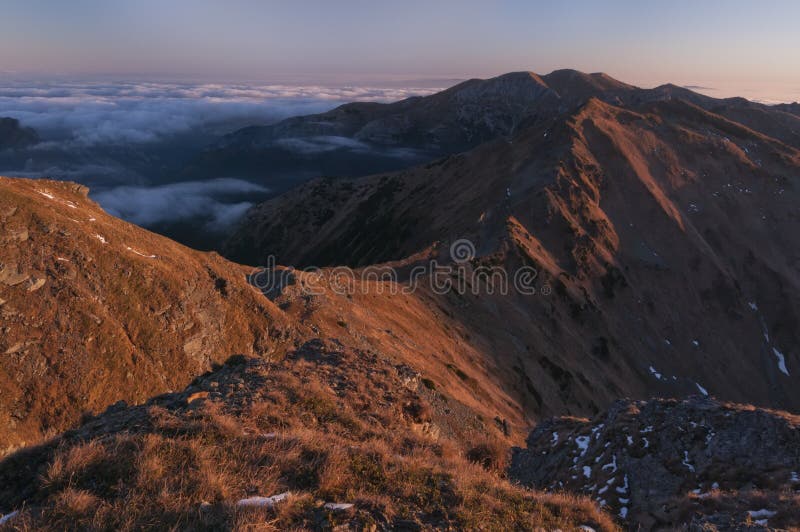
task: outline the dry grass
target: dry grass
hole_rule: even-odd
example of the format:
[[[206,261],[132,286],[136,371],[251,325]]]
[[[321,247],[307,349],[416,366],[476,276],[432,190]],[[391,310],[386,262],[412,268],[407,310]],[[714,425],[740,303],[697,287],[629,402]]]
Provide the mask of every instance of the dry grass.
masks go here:
[[[16,482],[37,482],[35,496],[27,499],[21,516],[11,522],[20,530],[255,530],[324,529],[342,525],[349,529],[389,529],[402,526],[466,529],[569,529],[585,523],[599,530],[615,529],[612,520],[587,500],[567,496],[538,494],[511,485],[496,472],[504,467],[502,445],[486,438],[468,452],[459,443],[444,439],[434,440],[409,430],[409,425],[427,416],[426,402],[414,393],[395,404],[358,412],[351,407],[361,403],[357,386],[352,391],[335,393],[322,378],[319,366],[294,364],[291,372],[278,366],[226,367],[197,384],[219,390],[219,395],[187,404],[190,391],[115,415],[145,418],[141,431],[103,432],[107,420],[94,420],[79,433],[42,448],[38,474],[17,473]],[[292,497],[273,508],[242,509],[235,502],[249,496],[270,496],[289,491]],[[340,512],[325,510],[324,502],[351,503],[354,508]],[[0,478],[10,479],[11,475],[0,463]],[[0,496],[0,508],[9,505]],[[389,380],[375,385],[393,385]]]
[[[487,437],[482,441],[478,443],[466,452],[466,457],[470,462],[475,463],[481,466],[485,469],[503,475],[508,466],[510,457],[510,449],[500,439]]]

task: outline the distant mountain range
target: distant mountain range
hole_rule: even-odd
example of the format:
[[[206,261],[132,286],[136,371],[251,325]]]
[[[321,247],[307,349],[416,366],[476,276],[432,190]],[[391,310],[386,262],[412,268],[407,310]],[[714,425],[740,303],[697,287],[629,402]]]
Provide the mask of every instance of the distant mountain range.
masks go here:
[[[198,178],[223,175],[256,179],[279,192],[297,184],[298,180],[310,176],[357,176],[398,169],[438,157],[465,151],[492,139],[510,137],[528,127],[539,125],[566,115],[593,97],[610,104],[631,107],[647,102],[681,99],[775,137],[795,147],[800,146],[800,118],[795,107],[762,105],[739,98],[714,99],[674,85],[665,85],[650,89],[641,89],[616,80],[603,73],[587,74],[573,70],[558,70],[544,76],[529,72],[514,72],[487,80],[471,79],[432,96],[411,98],[394,103],[349,103],[325,113],[291,118],[272,125],[248,127],[229,134],[210,147],[184,171],[184,176]]]

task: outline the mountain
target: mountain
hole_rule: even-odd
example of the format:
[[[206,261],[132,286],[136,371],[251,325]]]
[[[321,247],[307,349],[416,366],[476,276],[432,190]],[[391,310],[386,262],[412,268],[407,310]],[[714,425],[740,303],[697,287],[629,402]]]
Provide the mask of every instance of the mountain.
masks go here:
[[[738,98],[714,99],[671,84],[649,89],[642,89],[616,80],[604,73],[589,74],[564,68],[542,76],[532,72],[514,72],[489,79],[471,79],[431,96],[410,98],[394,103],[357,102],[345,104],[325,113],[290,118],[274,124],[244,128],[227,135],[209,147],[183,170],[181,178],[190,179],[225,176],[248,178],[270,187],[276,195],[306,180],[317,177],[354,177],[402,169],[468,150],[493,139],[510,137],[527,127],[545,124],[569,114],[593,97],[614,105],[633,106],[650,101],[685,100],[800,148],[800,116],[779,106],[773,107]]]
[[[779,104],[775,106],[776,109],[797,115],[800,115],[800,103],[796,102],[786,104]]]
[[[325,339],[359,352],[377,353],[420,371],[437,406],[436,433],[464,439],[462,432],[490,433],[514,442],[521,441],[528,414],[518,406],[506,387],[505,372],[495,375],[494,362],[481,354],[482,345],[471,345],[464,326],[448,316],[452,303],[420,294],[383,291],[383,284],[367,280],[347,295],[329,286],[320,292],[320,282],[331,282],[302,272],[291,272],[291,281],[266,297],[255,288],[253,269],[231,263],[212,253],[197,252],[108,215],[87,197],[86,187],[63,182],[2,178],[0,182],[0,223],[3,229],[0,253],[0,316],[3,320],[0,350],[6,362],[0,366],[3,393],[0,397],[0,448],[7,449],[33,443],[78,423],[82,415],[96,414],[118,401],[140,403],[154,395],[185,387],[194,377],[237,354],[278,360],[309,342]],[[458,423],[443,411],[458,413]],[[402,305],[407,311],[398,315],[397,305]]]
[[[494,362],[469,343],[467,330],[446,315],[445,303],[420,295],[383,292],[384,283],[367,281],[351,294],[315,290],[321,281],[313,275],[289,270],[285,285],[266,295],[257,290],[259,272],[226,261],[214,253],[200,253],[112,217],[87,198],[85,187],[63,182],[2,178],[0,182],[0,316],[3,333],[0,337],[0,428],[0,525],[53,530],[72,527],[136,529],[167,525],[179,528],[232,528],[268,518],[278,528],[334,526],[397,528],[472,528],[481,523],[525,529],[589,526],[597,530],[615,530],[614,522],[589,499],[524,490],[503,479],[509,446],[522,443],[527,420],[503,379],[494,375]]]
[[[580,411],[589,412],[612,396],[685,395],[702,389],[724,399],[797,410],[798,321],[797,216],[800,152],[787,144],[682,100],[644,102],[636,111],[593,99],[563,120],[521,131],[510,141],[496,140],[463,154],[405,171],[351,180],[316,180],[253,209],[227,251],[250,263],[266,264],[270,253],[282,264],[364,266],[391,261],[404,261],[431,248],[444,255],[456,239],[470,239],[477,253],[471,267],[496,263],[513,272],[522,263],[535,267],[540,286],[548,285],[554,293],[548,297],[482,295],[452,309],[452,317],[475,335],[491,338],[502,368],[523,367],[528,376],[554,366],[552,379],[563,387],[559,394]],[[536,404],[535,394],[523,393],[529,404]]]
[[[515,72],[487,80],[473,79],[431,96],[410,98],[390,104],[357,102],[346,104],[326,113],[290,118],[275,124],[249,127],[233,132],[211,146],[184,172],[191,178],[224,175],[257,179],[279,192],[304,180],[321,175],[338,176],[356,176],[408,167],[447,154],[463,151],[491,139],[510,135],[529,124],[548,119],[591,95],[601,95],[613,100],[634,89],[603,74],[585,74],[574,71],[557,71],[545,76],[529,72]]]
[[[0,524],[24,529],[263,528],[422,529],[535,529],[758,529],[799,526],[796,508],[798,377],[798,180],[800,163],[792,112],[736,99],[715,100],[672,85],[640,90],[599,74],[559,71],[546,76],[524,73],[467,82],[439,95],[286,121],[262,142],[304,147],[313,167],[311,144],[413,149],[432,141],[443,156],[423,164],[367,176],[314,179],[252,209],[225,249],[226,256],[266,268],[245,267],[213,253],[197,252],[108,215],[77,184],[0,178],[0,449]]]
[[[5,149],[26,147],[35,144],[39,142],[39,137],[34,129],[22,127],[17,119],[9,118],[0,118],[0,151]]]
[[[606,94],[610,98],[618,97],[635,89],[603,74],[588,74],[564,70],[541,76],[531,72],[514,72],[487,80],[473,79],[428,97],[415,97],[389,104],[371,103],[349,103],[323,114],[291,118],[270,126],[245,128],[223,139],[221,146],[251,145],[262,146],[284,139],[329,137],[348,138],[375,146],[396,146],[442,153],[462,151],[490,139],[512,134],[527,123],[549,115],[598,94]]]

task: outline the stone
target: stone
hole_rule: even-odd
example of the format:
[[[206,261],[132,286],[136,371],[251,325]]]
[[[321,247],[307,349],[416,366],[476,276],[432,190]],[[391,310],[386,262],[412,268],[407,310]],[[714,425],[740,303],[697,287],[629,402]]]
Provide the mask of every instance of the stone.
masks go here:
[[[42,288],[46,282],[46,278],[32,278],[31,283],[27,290],[29,292],[34,292]]]
[[[209,392],[205,391],[199,391],[201,392],[196,392],[191,394],[187,399],[187,404],[190,404],[196,401],[201,400],[208,398],[209,394]]]
[[[257,496],[239,500],[236,505],[239,507],[261,507],[272,508],[277,504],[286,500],[291,496],[291,492],[286,492],[268,497],[263,497]]]
[[[333,503],[329,502],[324,505],[324,508],[327,510],[337,512],[346,511],[351,509],[355,506],[350,503]]]

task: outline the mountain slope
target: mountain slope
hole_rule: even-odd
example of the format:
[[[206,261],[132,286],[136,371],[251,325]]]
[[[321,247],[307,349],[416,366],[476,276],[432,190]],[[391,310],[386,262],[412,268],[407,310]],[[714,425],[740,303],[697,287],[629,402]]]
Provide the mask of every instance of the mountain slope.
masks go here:
[[[645,102],[635,111],[592,100],[563,121],[523,130],[510,141],[487,143],[470,152],[407,171],[352,180],[317,180],[256,208],[231,243],[233,255],[254,250],[276,254],[278,262],[301,266],[343,264],[359,266],[404,259],[434,246],[444,256],[451,241],[467,237],[475,244],[478,260],[498,262],[512,270],[522,263],[535,264],[541,283],[553,288],[553,297],[483,296],[447,311],[473,335],[492,339],[481,351],[508,372],[505,382],[513,382],[513,368],[522,366],[528,376],[554,363],[550,383],[564,379],[562,392],[546,394],[545,405],[560,396],[578,412],[590,412],[613,395],[683,395],[702,390],[730,400],[791,409],[800,407],[797,394],[799,290],[796,176],[800,175],[800,151],[747,127],[682,100]],[[520,402],[535,405],[535,395],[522,390]],[[251,255],[252,263],[266,263],[267,255]],[[497,345],[507,333],[510,342]]]
[[[218,370],[199,377],[183,392],[160,396],[139,407],[118,406],[46,444],[17,453],[0,462],[0,515],[15,510],[8,525],[39,530],[78,528],[129,530],[197,529],[206,530],[285,530],[289,529],[404,530],[511,528],[517,530],[576,529],[583,524],[597,530],[616,530],[611,519],[585,498],[533,492],[512,485],[498,475],[505,462],[505,449],[485,439],[472,442],[433,438],[421,428],[430,422],[430,407],[423,387],[406,368],[380,356],[316,343],[291,352],[285,360],[273,362],[235,357]]]
[[[512,442],[520,442],[529,416],[505,389],[504,377],[494,375],[493,362],[481,354],[483,348],[452,334],[457,323],[442,313],[441,302],[411,293],[391,295],[383,282],[367,281],[350,296],[329,289],[318,295],[312,276],[300,277],[271,301],[246,281],[252,269],[233,264],[212,253],[199,253],[106,214],[86,196],[86,188],[67,183],[5,178],[0,179],[0,221],[3,246],[0,250],[0,349],[4,362],[0,367],[0,450],[39,442],[49,435],[75,425],[82,415],[100,412],[119,400],[137,404],[156,394],[185,386],[191,379],[236,353],[279,360],[290,350],[321,337],[364,352],[378,352],[423,374],[424,380],[433,383],[435,433],[462,440],[489,433]]]
[[[280,350],[290,328],[277,309],[244,281],[245,271],[214,254],[199,253],[110,216],[87,198],[85,188],[69,183],[0,178],[0,355],[0,448],[38,441],[45,434],[64,429],[78,420],[82,413],[100,410],[118,400],[142,401],[155,394],[184,386],[195,376],[234,353],[265,356]]]

